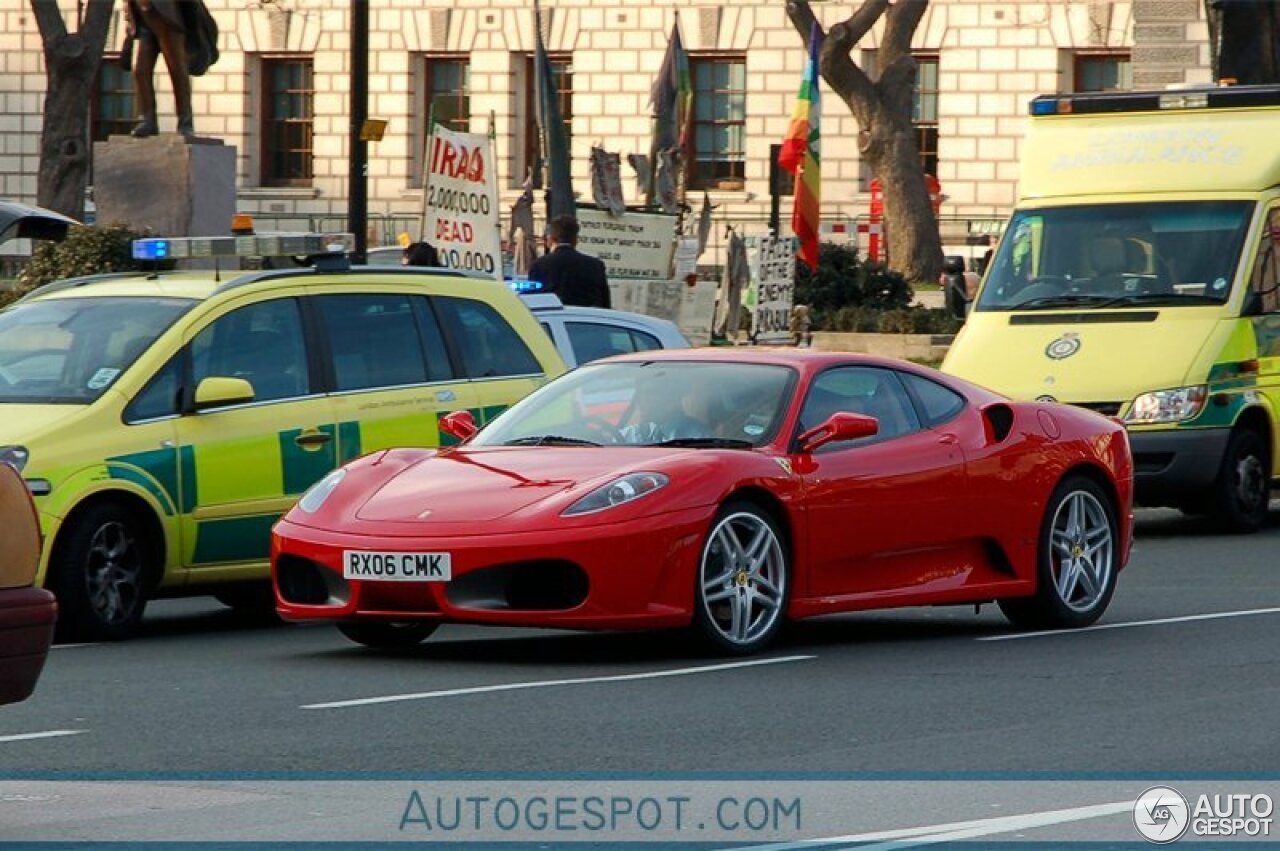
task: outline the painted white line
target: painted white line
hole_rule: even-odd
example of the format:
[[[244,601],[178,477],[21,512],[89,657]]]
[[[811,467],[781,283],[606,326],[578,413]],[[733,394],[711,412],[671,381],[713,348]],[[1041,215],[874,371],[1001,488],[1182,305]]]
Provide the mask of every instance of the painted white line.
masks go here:
[[[406,701],[470,695],[485,693],[597,683],[622,682],[709,673],[727,670],[809,660],[817,657],[810,655],[797,655],[693,667],[632,674],[523,682],[384,696],[302,705],[300,709],[318,709],[341,708]]]
[[[83,730],[53,730],[41,732],[0,736],[0,743],[33,740],[69,736],[81,734],[88,731]]]
[[[846,846],[852,843],[880,843],[871,845],[857,845],[859,851],[901,848],[963,840],[1090,819],[1132,811],[1133,801],[1124,801],[1065,809],[908,828],[890,830],[765,845],[749,846],[752,851],[791,851],[832,846]]]
[[[1075,629],[1071,629],[986,636],[977,638],[978,641],[998,641],[1081,633],[1117,629],[1230,618],[1248,616],[1280,613],[1280,607],[1221,612],[1128,622],[1104,624]]]
[[[50,649],[54,650],[59,649],[70,649],[88,647],[99,646],[100,642],[91,642],[89,643],[79,643],[57,644],[52,645]]]

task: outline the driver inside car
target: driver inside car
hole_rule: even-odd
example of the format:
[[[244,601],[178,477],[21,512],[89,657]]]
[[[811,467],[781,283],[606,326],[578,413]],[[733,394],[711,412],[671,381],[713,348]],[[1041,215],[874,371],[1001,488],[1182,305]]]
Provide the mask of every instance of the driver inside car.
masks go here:
[[[626,425],[619,429],[620,443],[635,445],[655,444],[680,439],[713,437],[713,431],[705,418],[709,412],[704,398],[705,394],[697,381],[681,375],[682,379],[663,381],[652,379],[638,385]]]

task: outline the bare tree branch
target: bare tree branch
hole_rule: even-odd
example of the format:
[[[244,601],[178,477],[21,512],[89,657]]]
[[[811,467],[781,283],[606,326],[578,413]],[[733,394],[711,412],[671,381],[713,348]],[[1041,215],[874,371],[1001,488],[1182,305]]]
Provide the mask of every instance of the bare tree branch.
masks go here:
[[[874,117],[876,93],[870,80],[851,58],[850,52],[857,39],[848,40],[848,25],[870,6],[887,6],[887,0],[869,0],[848,20],[832,28],[831,32],[824,35],[820,58],[820,69],[823,77],[831,88],[843,101],[864,128],[870,125]],[[808,0],[787,0],[788,15],[797,31],[807,42],[816,19]],[[864,35],[874,22],[873,18],[862,31]]]
[[[912,37],[928,5],[928,0],[898,0],[889,9],[885,16],[886,26],[881,45],[881,54],[890,62],[902,53],[910,54]]]
[[[90,45],[105,44],[107,33],[110,26],[114,0],[88,0],[86,15],[81,30],[86,40]]]
[[[43,42],[46,48],[67,35],[66,25],[56,0],[31,0],[31,4]]]

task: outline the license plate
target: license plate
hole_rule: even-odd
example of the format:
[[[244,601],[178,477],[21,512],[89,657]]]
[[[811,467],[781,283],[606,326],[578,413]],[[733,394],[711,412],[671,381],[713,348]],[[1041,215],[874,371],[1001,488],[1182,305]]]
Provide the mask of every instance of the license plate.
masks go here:
[[[448,582],[451,578],[451,557],[449,553],[349,551],[343,551],[343,578],[370,581],[425,582]]]

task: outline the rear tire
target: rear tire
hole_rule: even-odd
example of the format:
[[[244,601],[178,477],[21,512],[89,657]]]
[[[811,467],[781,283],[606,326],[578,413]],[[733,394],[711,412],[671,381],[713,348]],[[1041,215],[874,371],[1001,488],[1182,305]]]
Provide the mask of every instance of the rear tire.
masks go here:
[[[1241,534],[1253,533],[1266,526],[1270,496],[1270,458],[1264,438],[1255,429],[1241,428],[1234,431],[1229,440],[1218,474],[1202,507],[1216,528],[1223,532]]]
[[[1094,623],[1107,608],[1114,592],[1121,554],[1117,513],[1111,498],[1099,484],[1083,475],[1070,475],[1057,486],[1047,505],[1039,536],[1036,590],[1032,597],[1001,600],[997,603],[1005,615],[1017,627],[1034,630],[1079,628]]]
[[[338,624],[339,631],[351,641],[368,647],[380,649],[403,649],[418,646],[438,629],[438,622],[413,622],[353,623]]]
[[[131,636],[139,625],[147,602],[150,573],[147,563],[147,550],[140,537],[142,526],[134,512],[115,502],[101,502],[77,512],[58,536],[50,561],[48,587],[57,597],[59,608],[57,635],[60,640],[118,640]]]

